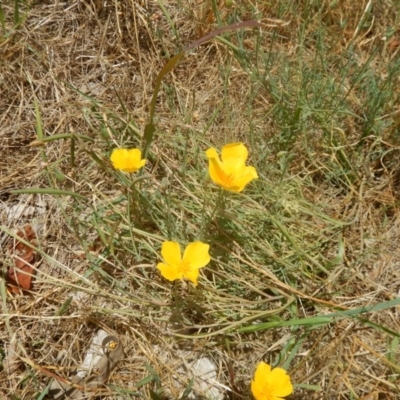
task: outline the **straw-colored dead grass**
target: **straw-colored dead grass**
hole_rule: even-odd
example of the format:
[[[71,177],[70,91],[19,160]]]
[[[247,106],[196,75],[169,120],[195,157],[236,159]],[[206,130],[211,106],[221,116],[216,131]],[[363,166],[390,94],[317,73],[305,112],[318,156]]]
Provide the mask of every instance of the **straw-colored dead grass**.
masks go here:
[[[177,41],[165,16],[156,1],[87,1],[32,2],[25,23],[0,44],[0,147],[0,216],[2,225],[13,232],[28,222],[39,229],[39,246],[48,257],[36,261],[37,276],[34,288],[27,296],[8,294],[2,309],[0,347],[17,354],[14,367],[0,374],[0,397],[7,398],[31,399],[48,385],[49,377],[21,361],[20,356],[67,378],[81,362],[90,339],[99,327],[118,335],[124,344],[125,357],[111,377],[110,384],[135,391],[135,384],[149,375],[148,365],[155,369],[164,385],[176,378],[160,348],[174,356],[177,348],[209,355],[216,361],[220,381],[234,391],[226,397],[232,399],[250,398],[249,385],[255,363],[267,354],[274,358],[293,335],[288,328],[244,335],[230,334],[229,339],[212,336],[194,340],[171,338],[171,325],[176,323],[184,334],[192,334],[197,324],[212,326],[216,313],[213,297],[208,293],[201,300],[183,291],[187,304],[181,310],[186,319],[168,314],[169,287],[157,277],[149,260],[149,249],[143,248],[144,261],[125,258],[130,275],[140,284],[130,287],[124,271],[116,270],[112,260],[106,260],[103,269],[118,278],[144,303],[121,301],[110,285],[108,293],[99,275],[93,275],[87,294],[77,295],[73,288],[94,264],[85,255],[70,217],[77,218],[76,210],[69,208],[70,200],[46,195],[14,195],[9,190],[48,186],[45,166],[56,162],[66,189],[82,193],[95,205],[115,191],[107,175],[80,152],[73,169],[66,156],[70,151],[70,141],[57,140],[46,145],[47,165],[40,155],[41,147],[28,147],[36,137],[35,98],[39,105],[45,136],[64,133],[85,134],[94,140],[86,149],[101,152],[108,150],[97,129],[110,116],[103,112],[95,119],[91,101],[77,91],[83,92],[125,119],[120,97],[140,133],[145,123],[155,77],[168,58],[180,50],[176,44],[186,44],[213,28],[215,21],[209,2],[189,1],[183,5],[172,0],[165,5],[179,36]],[[283,298],[303,292],[308,296],[295,300],[304,318],[325,311],[309,297],[325,298],[344,307],[355,308],[397,298],[400,288],[399,167],[399,151],[391,137],[396,126],[390,127],[380,143],[371,141],[365,148],[364,165],[354,166],[361,174],[352,183],[326,180],[325,174],[334,164],[337,153],[308,154],[309,158],[295,161],[290,168],[292,176],[305,184],[299,190],[302,198],[321,207],[331,217],[355,223],[343,228],[345,259],[326,277],[310,272],[310,281],[300,278],[293,292],[287,283],[282,290]],[[221,143],[233,140],[246,140],[250,120],[265,136],[257,141],[265,146],[281,131],[266,115],[275,102],[264,91],[254,95],[251,112],[248,107],[250,76],[240,66],[226,47],[216,41],[201,47],[187,57],[166,79],[157,104],[157,123],[163,134],[155,143],[154,153],[165,153],[164,164],[152,167],[154,175],[163,179],[180,166],[170,139],[177,135],[185,139],[186,129],[199,133],[198,141]],[[371,399],[398,399],[399,353],[396,342],[388,343],[388,335],[356,320],[345,319],[311,331],[300,327],[295,336],[303,340],[291,375],[294,382],[321,386],[322,392],[298,388],[292,399],[352,399],[371,394]],[[361,57],[367,59],[372,48],[384,36],[386,27],[393,23],[395,3],[374,4],[374,14],[366,12],[367,2],[360,3],[346,0],[339,7],[318,11],[300,2],[291,5],[283,16],[290,23],[277,29],[276,51],[295,58],[299,46],[297,32],[302,20],[309,18],[309,30],[303,37],[310,38],[321,17],[334,38],[329,54],[332,58],[354,43]],[[219,304],[227,309],[258,300],[251,297],[258,281],[250,277],[241,299],[224,288]],[[399,332],[399,308],[393,308],[368,316],[371,322]],[[343,141],[334,145],[353,148],[358,145],[357,119],[349,118]],[[385,75],[385,64],[399,53],[394,43],[387,45],[382,58],[374,67]],[[123,140],[109,132],[109,143],[140,144],[127,130]],[[273,6],[262,1],[258,9],[263,18],[278,18]],[[13,262],[5,256],[8,237],[4,232],[0,239],[3,271]],[[135,272],[140,267],[155,281],[152,288],[143,284],[145,277]],[[68,313],[60,317],[56,313],[69,297],[73,297]],[[251,12],[239,13],[249,5],[245,1],[234,9],[242,18],[252,18]],[[220,72],[229,61],[233,70],[224,82]],[[277,309],[283,304],[273,296],[265,309]],[[316,42],[311,39],[302,44],[311,57]],[[213,114],[218,107],[231,111],[219,115],[206,130]],[[338,248],[326,247],[325,256],[331,260]],[[94,231],[81,233],[93,242],[99,235]],[[265,162],[278,163],[275,155],[267,151]],[[229,21],[230,11],[221,7],[223,22]],[[372,154],[378,145],[385,149],[380,158]],[[247,257],[237,248],[232,253],[241,261]],[[144,398],[150,398],[148,385],[139,389]],[[303,222],[315,227],[319,220],[311,217]],[[356,113],[360,98],[349,99]],[[6,16],[13,12],[12,3],[4,5]],[[87,218],[90,211],[83,209],[79,212],[81,219]],[[267,34],[261,46],[266,50],[270,44]],[[178,396],[173,384],[169,389],[171,398]],[[89,252],[99,256],[95,241]],[[347,20],[341,32],[336,20]],[[113,394],[114,399],[131,398],[121,394]],[[291,212],[298,205],[293,202],[287,205]],[[304,143],[294,146],[305,153]],[[7,28],[12,30],[12,21],[8,17]],[[230,278],[222,267],[218,273]],[[316,238],[318,232],[311,232],[309,238]],[[29,385],[20,382],[28,376]]]

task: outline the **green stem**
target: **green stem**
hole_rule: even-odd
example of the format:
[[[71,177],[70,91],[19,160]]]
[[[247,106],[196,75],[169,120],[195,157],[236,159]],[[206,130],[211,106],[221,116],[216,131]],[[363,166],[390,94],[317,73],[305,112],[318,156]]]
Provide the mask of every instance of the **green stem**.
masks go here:
[[[215,206],[210,216],[208,218],[205,214],[206,203],[206,199],[204,202],[203,211],[203,215],[205,215],[203,225],[199,236],[201,241],[204,237],[205,232],[207,231],[214,218],[214,217],[217,212],[217,210],[220,210],[225,202],[227,194],[228,193],[224,190],[220,188],[219,191],[217,200],[215,204]]]

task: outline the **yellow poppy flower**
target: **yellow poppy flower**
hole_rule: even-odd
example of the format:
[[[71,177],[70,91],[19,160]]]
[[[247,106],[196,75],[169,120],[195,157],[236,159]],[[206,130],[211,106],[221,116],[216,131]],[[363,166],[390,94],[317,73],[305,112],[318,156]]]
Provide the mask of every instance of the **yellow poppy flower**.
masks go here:
[[[146,161],[145,159],[141,159],[141,150],[136,148],[132,149],[116,148],[118,149],[114,149],[110,157],[110,159],[115,169],[120,170],[124,172],[131,173],[135,172],[141,168],[145,165]]]
[[[248,149],[241,143],[226,144],[222,149],[221,154],[222,162],[214,148],[210,148],[205,152],[209,160],[209,174],[214,183],[220,186],[227,191],[237,192],[241,192],[250,181],[258,178],[257,170],[254,167],[245,165],[248,155]]]
[[[162,276],[168,280],[173,281],[177,279],[185,278],[193,282],[196,287],[197,283],[197,280],[199,276],[199,269],[205,267],[210,262],[209,245],[203,243],[198,241],[196,242],[189,243],[184,252],[183,257],[181,255],[181,250],[179,245],[177,242],[169,241],[165,241],[162,245],[161,253],[164,261],[164,263],[160,263],[156,266],[160,271]]]
[[[256,400],[282,400],[283,397],[290,395],[293,391],[293,387],[289,376],[285,370],[281,368],[270,369],[272,367],[264,362],[260,362],[257,366],[254,377],[251,383],[251,390]]]

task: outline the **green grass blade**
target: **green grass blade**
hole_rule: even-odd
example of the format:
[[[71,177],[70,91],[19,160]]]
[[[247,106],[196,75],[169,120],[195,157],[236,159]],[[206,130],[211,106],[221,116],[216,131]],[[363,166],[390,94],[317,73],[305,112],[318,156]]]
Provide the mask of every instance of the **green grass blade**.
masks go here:
[[[45,194],[52,195],[69,196],[81,199],[82,200],[86,200],[88,199],[84,196],[74,192],[64,190],[49,188],[28,188],[30,189],[25,189],[11,190],[10,193],[19,194]]]
[[[5,29],[5,15],[2,7],[0,3],[0,22],[3,29],[4,31]]]

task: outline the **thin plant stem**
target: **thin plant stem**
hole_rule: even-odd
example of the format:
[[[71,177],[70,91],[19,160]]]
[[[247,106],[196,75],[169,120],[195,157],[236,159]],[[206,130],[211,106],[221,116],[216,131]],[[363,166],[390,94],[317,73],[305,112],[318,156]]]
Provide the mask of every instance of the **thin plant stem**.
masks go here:
[[[208,218],[205,213],[206,205],[206,201],[208,200],[205,200],[203,210],[203,215],[204,217],[202,227],[200,233],[200,240],[202,240],[204,236],[210,225],[214,219],[214,217],[217,212],[217,210],[221,210],[222,206],[225,202],[227,194],[228,193],[224,190],[220,188],[219,191],[217,199],[215,203],[214,209],[213,209],[211,214]]]

